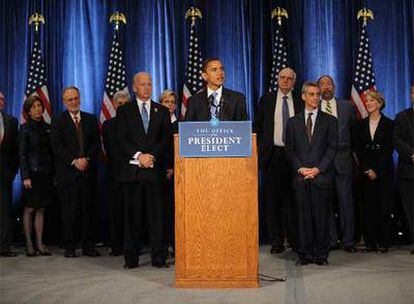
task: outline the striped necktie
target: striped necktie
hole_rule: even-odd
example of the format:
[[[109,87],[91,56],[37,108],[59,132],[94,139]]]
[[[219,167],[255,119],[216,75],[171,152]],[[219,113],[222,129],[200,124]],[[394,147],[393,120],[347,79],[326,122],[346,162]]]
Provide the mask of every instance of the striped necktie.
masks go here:
[[[331,103],[330,101],[326,101],[326,113],[330,115],[334,114],[332,112],[332,108]]]

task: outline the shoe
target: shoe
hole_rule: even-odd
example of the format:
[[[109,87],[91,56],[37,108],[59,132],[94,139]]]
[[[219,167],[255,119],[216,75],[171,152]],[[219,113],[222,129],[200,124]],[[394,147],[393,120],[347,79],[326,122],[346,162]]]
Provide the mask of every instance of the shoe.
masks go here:
[[[344,251],[351,253],[353,253],[357,252],[357,251],[356,247],[352,245],[353,246],[348,246],[344,247]]]
[[[28,249],[26,246],[26,256],[29,257],[33,257],[37,255],[38,253],[38,251],[36,251],[32,248]]]
[[[65,250],[65,252],[64,257],[69,258],[75,258],[76,256],[76,254],[74,250]]]
[[[163,262],[159,262],[153,263],[152,264],[153,267],[162,268],[169,268],[169,266],[164,260]]]
[[[109,256],[118,256],[122,255],[122,250],[123,252],[122,248],[115,248],[111,249],[111,250],[109,254]]]
[[[92,250],[84,251],[82,253],[83,256],[94,257],[98,257],[102,255],[95,249]]]
[[[297,266],[301,266],[308,265],[310,261],[309,259],[305,258],[300,258],[296,263]]]
[[[327,259],[321,258],[319,259],[315,259],[314,263],[317,265],[322,266],[327,266],[328,264],[328,263]]]
[[[133,269],[138,267],[138,264],[126,264],[122,267],[124,267],[124,269],[129,270],[129,269]]]
[[[414,255],[414,249],[409,252],[411,253],[409,254]]]
[[[278,246],[272,245],[270,251],[271,254],[279,254],[285,251],[285,247],[283,246]]]
[[[37,249],[37,253],[41,255],[42,256],[50,256],[53,254],[51,253],[46,249],[44,251],[38,250]]]
[[[17,253],[13,252],[9,250],[10,251],[5,251],[0,254],[1,256],[6,257],[16,257],[17,255]]]
[[[379,247],[378,250],[380,253],[387,253],[388,251],[388,247]]]

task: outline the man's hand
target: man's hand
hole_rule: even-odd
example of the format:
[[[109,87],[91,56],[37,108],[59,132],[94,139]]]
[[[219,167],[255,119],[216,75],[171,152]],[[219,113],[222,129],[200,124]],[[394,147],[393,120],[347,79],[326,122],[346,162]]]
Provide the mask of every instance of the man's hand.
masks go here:
[[[377,178],[377,174],[371,169],[368,170],[364,172],[368,177],[371,180],[375,180]]]
[[[74,160],[74,165],[78,170],[82,172],[87,170],[88,168],[88,160],[85,158],[79,158]]]
[[[32,187],[32,183],[31,179],[24,179],[23,181],[23,185],[25,189],[31,189]]]
[[[320,172],[320,170],[318,168],[314,167],[313,168],[301,167],[298,171],[298,173],[302,175],[304,178],[305,179],[314,179]]]
[[[138,161],[140,162],[140,167],[145,168],[153,168],[154,166],[154,161],[155,157],[153,155],[144,153],[140,153],[138,157]]]
[[[171,180],[174,175],[174,169],[172,168],[168,169],[167,168],[167,172],[166,176],[168,180]]]

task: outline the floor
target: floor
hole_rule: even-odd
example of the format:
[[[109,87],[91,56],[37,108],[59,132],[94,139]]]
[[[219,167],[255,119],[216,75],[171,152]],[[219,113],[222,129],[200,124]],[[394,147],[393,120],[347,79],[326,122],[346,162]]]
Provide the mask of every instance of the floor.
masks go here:
[[[148,254],[142,255],[139,269],[123,270],[123,257],[108,257],[106,248],[98,248],[104,256],[97,258],[80,257],[73,259],[65,259],[61,249],[52,247],[53,257],[26,257],[22,248],[15,248],[21,254],[15,258],[0,258],[0,303],[15,304],[25,303],[30,304],[45,303],[74,304],[89,303],[110,304],[138,303],[142,304],[157,303],[179,304],[194,303],[232,303],[236,304],[245,303],[322,304],[326,303],[340,304],[344,303],[359,304],[395,304],[414,303],[414,255],[408,255],[408,247],[392,248],[387,254],[358,252],[353,254],[338,250],[331,253],[328,266],[319,266],[313,265],[295,266],[295,255],[289,251],[279,255],[269,255],[269,246],[261,246],[260,251],[260,274],[287,279],[285,282],[275,282],[261,281],[261,288],[252,290],[220,290],[176,289],[172,287],[174,282],[174,265],[168,269],[158,269],[151,267]]]

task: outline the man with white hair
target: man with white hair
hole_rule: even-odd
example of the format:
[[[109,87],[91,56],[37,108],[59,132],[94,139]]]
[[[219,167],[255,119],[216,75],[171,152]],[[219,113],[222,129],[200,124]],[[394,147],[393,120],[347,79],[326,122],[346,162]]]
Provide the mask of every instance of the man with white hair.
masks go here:
[[[294,250],[295,244],[295,236],[293,218],[291,180],[291,169],[286,157],[285,148],[286,123],[289,118],[300,112],[303,107],[303,103],[293,94],[293,90],[296,80],[296,74],[292,68],[283,68],[278,75],[278,90],[275,92],[270,92],[266,94],[261,98],[258,112],[255,123],[258,139],[259,153],[259,166],[263,174],[263,187],[264,201],[267,224],[267,231],[271,248],[270,250],[271,254],[277,254],[283,252],[285,248],[284,242],[286,233],[290,245]]]

